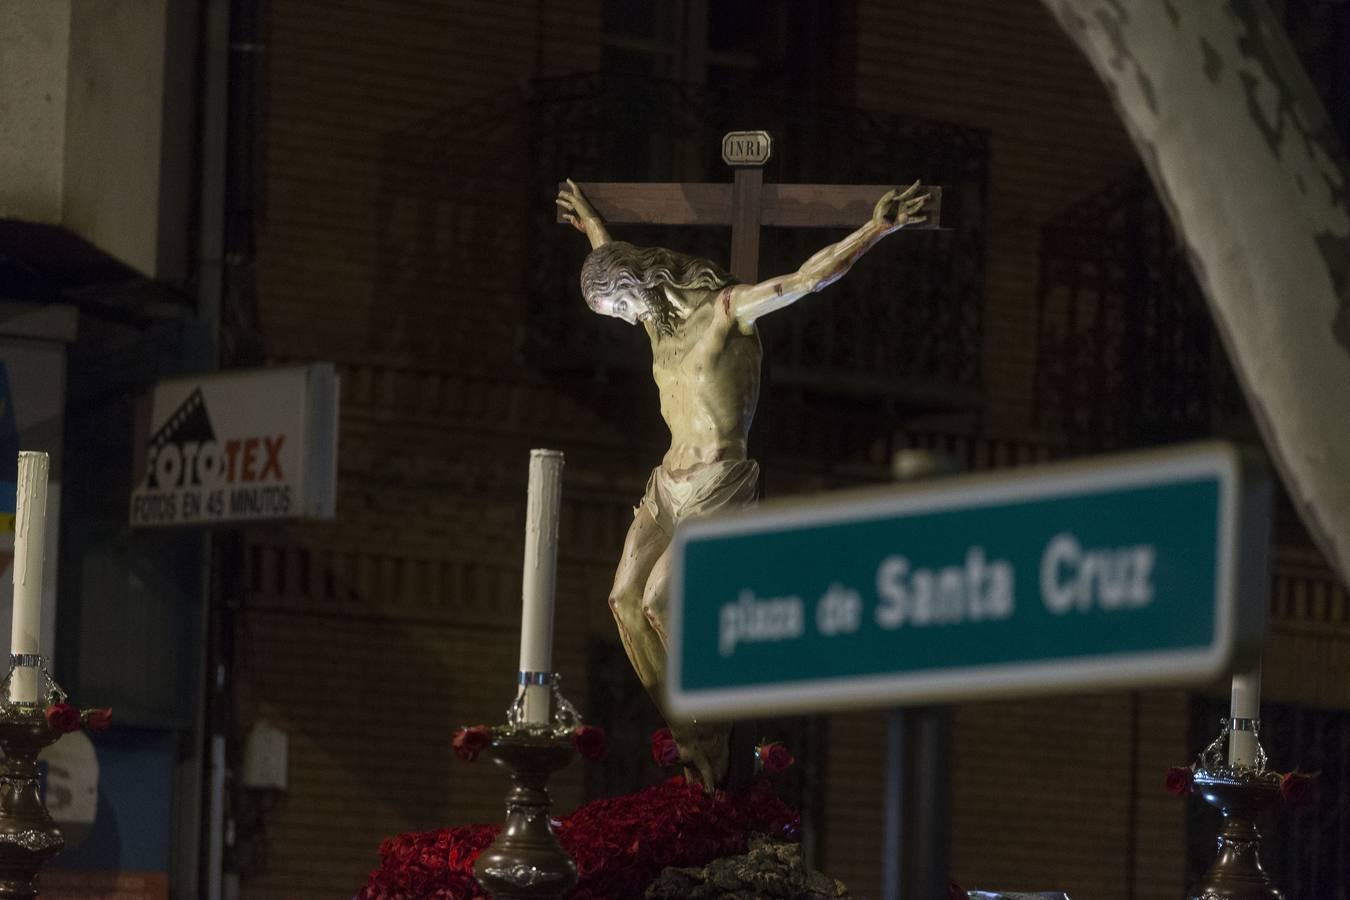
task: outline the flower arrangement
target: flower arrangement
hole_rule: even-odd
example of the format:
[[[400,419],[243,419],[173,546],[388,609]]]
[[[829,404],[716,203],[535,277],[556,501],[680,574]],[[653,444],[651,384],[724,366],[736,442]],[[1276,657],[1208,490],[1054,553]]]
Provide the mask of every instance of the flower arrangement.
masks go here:
[[[674,767],[679,761],[679,748],[669,728],[661,728],[654,732],[651,739],[651,751],[654,762],[660,767]]]
[[[1285,803],[1291,807],[1302,807],[1311,804],[1315,796],[1316,780],[1321,772],[1305,773],[1296,770],[1280,775],[1280,791]]]
[[[44,710],[46,720],[50,728],[54,731],[61,734],[69,733],[79,729],[82,717],[79,710],[67,703],[57,703],[49,706]]]
[[[572,741],[580,756],[589,762],[598,762],[603,760],[608,751],[608,739],[604,729],[595,726],[581,725],[572,730]]]
[[[89,732],[103,732],[111,725],[112,712],[110,708],[100,708],[81,710],[65,702],[58,702],[47,706],[43,712],[49,727],[60,735],[78,730],[83,725]]]
[[[491,739],[491,729],[483,724],[458,730],[452,737],[452,748],[455,754],[462,760],[469,762],[475,761],[482,750],[489,746]]]
[[[112,718],[112,709],[107,707],[86,710],[83,714],[83,723],[86,730],[97,733],[105,731],[110,727]]]
[[[629,900],[642,895],[645,886],[667,866],[701,866],[719,857],[744,853],[752,832],[795,841],[800,828],[799,815],[780,801],[766,781],[758,780],[739,795],[711,794],[677,776],[661,784],[624,796],[593,801],[553,825],[561,844],[576,863],[580,880],[568,895],[571,900]],[[401,835],[386,840],[380,847],[381,865],[371,875],[356,900],[479,900],[488,896],[474,879],[472,867],[478,856],[495,839],[499,826],[476,825]]]
[[[1194,785],[1194,766],[1187,767],[1170,767],[1167,771],[1164,784],[1166,790],[1176,796],[1185,796],[1192,792]]]
[[[771,776],[781,774],[794,764],[795,758],[788,750],[785,745],[779,742],[764,742],[756,747],[755,754],[757,770]]]

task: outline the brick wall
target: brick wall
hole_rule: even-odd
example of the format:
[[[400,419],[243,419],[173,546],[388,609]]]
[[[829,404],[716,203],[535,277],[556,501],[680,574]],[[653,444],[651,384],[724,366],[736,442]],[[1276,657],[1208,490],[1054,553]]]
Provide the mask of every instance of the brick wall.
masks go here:
[[[456,330],[469,326],[476,350],[478,366],[489,367],[508,357],[518,306],[459,279],[425,287],[441,289],[444,314],[432,323],[402,320],[399,311],[380,307],[385,290],[375,280],[383,143],[389,136],[474,101],[490,98],[480,121],[465,122],[465,143],[472,143],[493,118],[493,95],[503,98],[497,115],[507,115],[524,82],[533,77],[596,68],[598,13],[586,2],[537,2],[508,5],[468,0],[431,4],[378,0],[331,3],[297,1],[270,5],[266,135],[267,203],[258,256],[263,331],[273,354],[364,359],[373,347],[388,348],[388,328]],[[482,256],[494,253],[479,243],[474,249]],[[508,254],[497,254],[504,268]]]

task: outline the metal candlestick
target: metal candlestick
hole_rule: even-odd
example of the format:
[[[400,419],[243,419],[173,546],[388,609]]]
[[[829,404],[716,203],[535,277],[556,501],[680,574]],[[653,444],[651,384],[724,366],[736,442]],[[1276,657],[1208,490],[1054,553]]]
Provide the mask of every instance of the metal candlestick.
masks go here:
[[[549,735],[522,732],[497,737],[484,752],[496,763],[511,770],[512,787],[506,798],[507,815],[501,835],[478,857],[473,870],[480,884],[499,900],[518,898],[559,898],[577,882],[577,867],[560,845],[550,826],[550,800],[546,785],[550,775],[570,762],[575,752],[570,740]]]
[[[577,868],[554,835],[550,821],[551,803],[546,784],[550,775],[568,764],[576,753],[570,732],[580,724],[580,716],[558,689],[559,677],[555,674],[535,683],[551,683],[551,721],[548,725],[523,722],[523,691],[508,711],[506,728],[494,728],[491,742],[483,751],[495,763],[511,771],[512,786],[506,797],[506,820],[495,842],[481,853],[474,865],[474,874],[481,886],[497,900],[551,900],[562,897],[577,881]]]
[[[64,704],[67,695],[54,681],[47,670],[45,658],[34,654],[12,654],[9,672],[0,683],[0,751],[4,752],[0,766],[0,898],[32,898],[38,895],[34,881],[45,861],[64,847],[64,839],[42,801],[40,794],[38,756],[44,748],[58,740],[63,732],[54,727],[45,712],[52,704]],[[10,686],[18,667],[38,669],[38,699],[34,702],[10,701]]]
[[[46,860],[64,847],[64,839],[40,798],[38,756],[42,749],[56,741],[62,735],[50,726],[42,709],[10,707],[0,710],[0,745],[5,759],[0,765],[0,898],[31,898],[39,896],[34,881]]]
[[[1227,742],[1233,731],[1248,730],[1257,735],[1260,722],[1250,719],[1226,719],[1221,734],[1200,756],[1193,780],[1194,790],[1224,815],[1218,838],[1218,855],[1211,867],[1188,895],[1188,900],[1283,900],[1283,896],[1264,869],[1259,858],[1261,836],[1256,824],[1257,815],[1276,804],[1281,798],[1279,774],[1267,770],[1267,758],[1257,738],[1255,765],[1228,764],[1226,752]]]

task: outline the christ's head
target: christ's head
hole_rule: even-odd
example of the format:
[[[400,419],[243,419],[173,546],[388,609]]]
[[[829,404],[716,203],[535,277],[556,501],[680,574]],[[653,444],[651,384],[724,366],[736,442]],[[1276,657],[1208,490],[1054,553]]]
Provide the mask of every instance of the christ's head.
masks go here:
[[[665,288],[716,290],[732,283],[731,276],[710,261],[660,248],[638,248],[625,242],[612,241],[592,251],[583,264],[580,277],[582,293],[589,307],[597,313],[621,319],[631,324],[649,320],[660,334],[673,334],[679,319],[679,312],[665,292]]]

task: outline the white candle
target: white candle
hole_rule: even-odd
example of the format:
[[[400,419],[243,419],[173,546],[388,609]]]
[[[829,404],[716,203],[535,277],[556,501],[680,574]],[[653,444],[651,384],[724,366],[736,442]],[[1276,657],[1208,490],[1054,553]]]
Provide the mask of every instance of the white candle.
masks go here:
[[[551,659],[558,530],[563,454],[555,450],[534,449],[530,458],[523,576],[520,669],[527,676],[552,673]],[[535,724],[549,724],[551,688],[545,684],[524,684],[524,722]]]
[[[20,451],[18,458],[18,484],[17,488],[13,572],[13,606],[11,640],[11,654],[39,654],[40,646],[45,527],[49,459],[46,452]],[[38,669],[20,666],[14,668],[10,689],[10,699],[14,702],[37,703],[40,687]]]
[[[1250,671],[1235,674],[1232,680],[1230,716],[1234,719],[1258,720],[1259,716],[1261,666],[1259,661]],[[1254,767],[1257,760],[1257,738],[1254,732],[1247,730],[1235,730],[1230,733],[1228,761],[1231,767]]]

